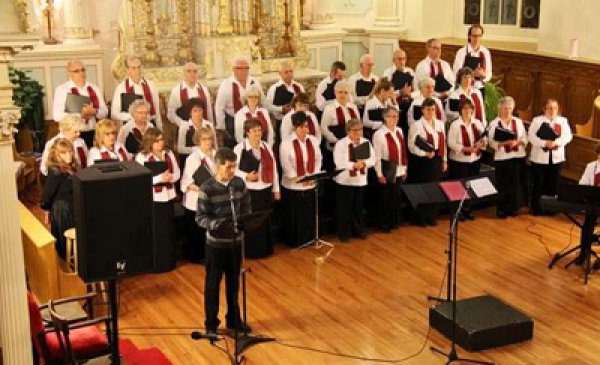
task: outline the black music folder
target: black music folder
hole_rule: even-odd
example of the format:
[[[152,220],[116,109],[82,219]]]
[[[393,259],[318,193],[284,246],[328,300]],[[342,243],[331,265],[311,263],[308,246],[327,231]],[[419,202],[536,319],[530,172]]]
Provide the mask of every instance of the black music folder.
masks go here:
[[[357,146],[353,147],[353,155],[354,159],[353,159],[355,162],[359,160],[365,160],[370,158],[370,143],[367,141]]]
[[[273,104],[276,106],[283,106],[291,104],[292,100],[295,95],[293,92],[290,92],[285,84],[282,84],[275,89],[274,99],[273,100]]]
[[[361,79],[360,79],[356,81],[355,92],[356,90],[356,95],[360,97],[367,96],[371,93],[376,83],[375,80],[366,81]]]
[[[468,67],[473,71],[480,67],[482,61],[480,57],[476,57],[469,55],[468,54],[465,58],[464,62],[463,67]]]
[[[370,109],[372,110],[368,110],[368,115],[370,120],[373,121],[383,121],[383,117],[382,113],[384,109]]]
[[[416,121],[420,120],[422,117],[423,116],[422,111],[422,106],[420,105],[413,105],[413,120]]]
[[[326,100],[331,100],[335,99],[335,84],[336,84],[338,80],[337,79],[333,79],[333,81],[327,85],[326,89],[323,91],[322,95],[325,99]]]
[[[187,147],[191,147],[195,146],[194,140],[195,130],[196,129],[191,128],[190,127],[186,133],[185,140],[185,146]]]
[[[121,96],[121,112],[125,112],[127,113],[129,112],[129,108],[130,106],[134,101],[144,99],[143,95],[136,94],[122,93]]]
[[[317,182],[319,181],[328,179],[334,177],[338,175],[345,170],[343,169],[337,169],[339,170],[327,171],[323,171],[317,172],[313,174],[306,175],[297,182],[301,183],[313,181]]]
[[[516,134],[512,131],[508,129],[499,126],[495,129],[494,134],[494,140],[498,142],[503,142],[510,141],[516,139]]]
[[[346,137],[346,131],[344,126],[336,125],[332,126],[327,127],[329,128],[329,129],[334,135],[337,139],[341,139],[345,137]]]
[[[413,208],[426,204],[438,204],[445,203],[447,200],[438,182],[431,182],[433,183],[415,184],[403,184],[402,187],[410,203]]]
[[[167,162],[163,161],[146,161],[143,165],[152,171],[153,176],[155,176],[159,175],[163,173],[168,170],[168,166]]]
[[[460,101],[462,100],[458,99],[448,99],[449,105],[449,109],[454,112],[459,112]]]
[[[260,164],[260,160],[257,159],[252,152],[242,148],[241,156],[240,158],[239,169],[244,172],[247,173],[257,172],[259,168]]]
[[[398,165],[395,163],[391,161],[387,160],[381,160],[381,163],[382,173],[388,183],[394,183],[396,180],[397,169]]]
[[[91,101],[90,97],[68,93],[66,98],[65,107],[65,112],[72,114],[81,114],[84,105],[91,105]]]
[[[427,153],[429,153],[435,151],[434,146],[427,141],[421,136],[417,134],[415,141],[415,145],[420,149]]]
[[[176,109],[176,115],[181,119],[185,121],[189,120],[191,117],[189,107],[188,109],[187,105],[182,105],[182,106]]]
[[[201,164],[198,168],[193,175],[194,184],[199,187],[213,176],[212,174],[204,164]]]
[[[437,74],[434,79],[435,81],[435,86],[434,90],[437,92],[443,92],[452,89],[453,85],[448,82],[448,80],[441,74]]]
[[[127,137],[125,141],[125,147],[128,152],[134,154],[138,153],[141,147],[142,143],[142,141],[138,140],[133,133],[134,132],[130,132]]]
[[[548,141],[552,141],[556,140],[559,136],[558,135],[555,131],[550,125],[549,123],[543,122],[542,122],[536,134],[540,139]]]
[[[394,90],[399,90],[403,88],[408,85],[412,85],[413,80],[413,76],[411,74],[399,71],[395,71],[392,76],[392,80],[390,80],[394,86]]]

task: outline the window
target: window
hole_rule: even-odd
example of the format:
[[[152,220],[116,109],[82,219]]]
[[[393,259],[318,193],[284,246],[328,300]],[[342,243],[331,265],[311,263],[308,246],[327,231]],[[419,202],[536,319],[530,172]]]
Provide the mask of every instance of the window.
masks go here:
[[[539,25],[540,0],[465,0],[464,17],[464,24],[474,24],[479,23],[485,25],[495,25],[537,29]]]

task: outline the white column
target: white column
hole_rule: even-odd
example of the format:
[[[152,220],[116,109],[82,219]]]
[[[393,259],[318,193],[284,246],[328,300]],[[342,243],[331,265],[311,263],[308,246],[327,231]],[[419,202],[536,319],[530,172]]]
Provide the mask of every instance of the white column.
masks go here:
[[[88,0],[64,0],[63,6],[65,26],[65,37],[64,44],[78,45],[83,44],[92,44],[94,43],[90,20]]]
[[[400,25],[399,8],[400,3],[401,5],[401,0],[377,0],[376,9],[376,14],[375,19],[374,26],[383,27],[396,27]]]
[[[4,91],[0,95],[0,187],[0,252],[0,330],[4,364],[32,364],[32,359],[28,307],[27,303],[25,277],[24,258],[19,217],[19,212],[13,158],[11,126],[18,114],[18,109],[12,103],[12,86],[8,78],[8,62],[11,54],[4,49],[0,49],[0,90]]]
[[[333,1],[323,0],[310,0],[311,5],[310,7],[311,11],[310,22],[309,28],[318,30],[323,29],[330,29],[335,27],[335,6]]]

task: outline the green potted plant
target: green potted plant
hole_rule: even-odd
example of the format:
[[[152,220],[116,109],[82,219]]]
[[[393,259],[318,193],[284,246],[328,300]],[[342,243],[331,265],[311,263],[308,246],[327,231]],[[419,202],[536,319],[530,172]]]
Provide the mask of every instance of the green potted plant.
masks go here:
[[[44,103],[44,86],[29,76],[27,70],[21,70],[9,65],[9,76],[11,83],[16,86],[13,92],[13,101],[15,105],[21,108],[21,118],[17,127],[20,130],[28,130],[33,143],[33,151],[41,152],[44,148],[45,136]]]

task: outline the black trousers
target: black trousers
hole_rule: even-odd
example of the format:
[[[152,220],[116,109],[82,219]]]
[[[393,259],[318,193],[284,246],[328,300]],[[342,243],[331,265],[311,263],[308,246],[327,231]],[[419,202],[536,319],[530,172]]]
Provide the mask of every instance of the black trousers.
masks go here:
[[[156,272],[167,272],[176,268],[176,251],[175,244],[176,240],[174,218],[174,205],[173,200],[166,202],[154,202],[153,205],[154,214],[153,229],[154,263]]]
[[[281,186],[283,212],[282,221],[282,237],[285,244],[291,247],[297,247],[314,239],[316,235],[315,228],[315,195],[317,192],[315,188],[308,190],[291,190]]]
[[[448,159],[450,178],[454,180],[463,179],[479,175],[481,165],[480,160],[475,161],[470,163],[466,162],[462,162]],[[468,213],[472,211],[472,204],[471,200],[467,199],[463,205],[463,211]]]
[[[517,211],[524,193],[524,187],[526,179],[525,172],[525,158],[511,158],[513,159],[495,161],[495,169],[496,187],[498,192],[497,205],[497,213],[509,213]]]
[[[269,217],[261,226],[254,230],[245,230],[245,258],[263,258],[272,255],[273,251],[273,241],[271,233],[271,223]],[[271,209],[272,197],[272,188],[270,187],[261,190],[249,190],[251,198],[252,212],[256,212]]]
[[[219,311],[219,303],[220,285],[223,275],[225,276],[227,309],[226,322],[228,328],[233,328],[237,320],[241,319],[238,301],[239,281],[241,262],[241,245],[237,244],[235,247],[221,248],[215,247],[208,244],[206,247],[206,272],[204,296],[205,298],[205,325],[206,329],[218,329],[220,322],[218,317]]]
[[[235,139],[235,120],[234,116],[231,116],[227,114],[225,114],[225,126],[227,133],[228,131],[229,136],[225,138],[223,142],[224,146],[233,149],[237,143]]]
[[[401,178],[398,177],[394,183],[381,184],[377,182],[378,194],[378,223],[380,228],[384,230],[390,230],[399,227],[402,220],[402,215],[401,184],[402,186]]]
[[[338,237],[342,240],[349,239],[352,235],[359,236],[363,234],[365,230],[364,228],[363,205],[365,190],[365,186],[349,186],[338,184],[336,184],[337,214],[337,229]]]
[[[535,214],[543,214],[540,204],[540,199],[542,195],[557,195],[557,186],[562,164],[539,164],[531,162],[533,184],[530,204],[532,213]]]
[[[187,231],[187,246],[185,252],[188,259],[192,262],[198,263],[204,260],[205,258],[206,230],[200,227],[195,220],[196,212],[185,208],[186,225]]]

